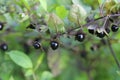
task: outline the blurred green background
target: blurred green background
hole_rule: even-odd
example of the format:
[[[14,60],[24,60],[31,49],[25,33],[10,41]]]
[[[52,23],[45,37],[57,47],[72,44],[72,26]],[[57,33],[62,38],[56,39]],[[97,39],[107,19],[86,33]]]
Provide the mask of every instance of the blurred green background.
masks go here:
[[[0,44],[5,43],[8,45],[8,49],[9,50],[5,51],[0,50],[0,80],[120,80],[120,72],[118,66],[117,66],[113,56],[112,55],[107,43],[107,37],[101,39],[93,35],[89,34],[86,27],[83,30],[86,36],[84,41],[83,42],[79,42],[74,39],[74,36],[63,35],[58,38],[59,45],[60,45],[57,50],[52,50],[50,46],[50,42],[53,37],[56,33],[66,33],[68,29],[71,29],[79,26],[76,18],[79,17],[80,24],[86,24],[85,18],[90,15],[92,14],[92,16],[99,17],[99,5],[100,5],[105,1],[103,0],[48,0],[0,0],[0,23],[1,21],[4,25],[4,29],[0,31]],[[113,33],[112,32],[108,35],[111,39],[111,45],[117,57],[118,61],[120,60],[120,51],[119,47],[120,43],[119,38],[120,40],[120,30],[117,31],[119,32]],[[41,47],[40,49],[35,49],[32,43],[36,40],[39,40]],[[79,11],[79,16],[76,17],[76,14],[73,14],[77,11],[77,6],[73,6],[73,4],[78,5],[79,5],[81,11]],[[30,24],[35,25],[35,29],[29,29],[31,28],[26,29]],[[56,30],[57,27],[57,32]]]

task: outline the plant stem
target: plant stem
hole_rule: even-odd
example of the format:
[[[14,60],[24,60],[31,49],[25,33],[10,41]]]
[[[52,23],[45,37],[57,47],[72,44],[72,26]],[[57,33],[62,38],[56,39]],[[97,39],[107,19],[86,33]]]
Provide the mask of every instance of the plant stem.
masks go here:
[[[38,57],[37,64],[34,69],[34,72],[37,70],[42,62],[45,55],[45,53],[43,53]]]
[[[115,53],[111,45],[109,38],[107,39],[108,41],[108,45],[111,53],[114,58],[115,61],[119,69],[120,69],[120,65]]]
[[[34,72],[33,71],[32,77],[33,75],[33,80],[37,80]]]

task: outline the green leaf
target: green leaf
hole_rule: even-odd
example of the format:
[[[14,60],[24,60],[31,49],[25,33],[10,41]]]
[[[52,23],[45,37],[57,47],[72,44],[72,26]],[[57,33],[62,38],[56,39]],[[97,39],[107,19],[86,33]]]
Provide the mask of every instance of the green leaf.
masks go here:
[[[120,71],[116,71],[119,76],[120,76]]]
[[[69,16],[68,17],[70,21],[78,24],[78,20],[80,22],[83,22],[85,19],[87,15],[87,12],[86,11],[81,5],[77,4],[73,4],[69,13]]]
[[[64,18],[67,16],[68,12],[65,8],[64,6],[60,6],[56,7],[56,13],[59,17],[63,19]]]
[[[50,80],[54,77],[53,76],[50,72],[46,71],[44,71],[41,76],[41,79],[39,80]]]
[[[14,77],[12,76],[11,75],[9,80],[14,80]]]
[[[24,53],[16,50],[12,50],[14,51],[7,52],[7,53],[12,60],[14,62],[18,65],[22,67],[23,68],[33,68],[33,65],[30,58]]]
[[[72,0],[72,3],[75,4],[80,4],[80,1],[78,0]]]
[[[21,1],[25,6],[28,10],[30,10],[30,6],[28,0],[21,0]]]
[[[47,1],[45,0],[39,0],[41,4],[41,5],[46,12],[47,10]]]
[[[26,76],[31,76],[33,74],[33,70],[32,69],[27,69],[25,72],[25,76],[28,77]]]
[[[102,4],[104,1],[105,0],[98,0],[99,4]]]
[[[65,32],[64,24],[63,21],[55,14],[53,13],[49,15],[48,24],[49,28],[51,33],[58,32]]]
[[[39,67],[43,61],[45,54],[46,53],[42,53],[39,57],[37,61],[36,67],[35,67],[34,71],[36,71]]]

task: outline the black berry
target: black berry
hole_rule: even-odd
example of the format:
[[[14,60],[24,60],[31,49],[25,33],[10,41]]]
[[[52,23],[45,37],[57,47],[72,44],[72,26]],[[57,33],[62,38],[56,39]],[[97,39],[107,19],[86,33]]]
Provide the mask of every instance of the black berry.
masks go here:
[[[75,40],[77,40],[81,42],[84,41],[85,37],[85,34],[83,33],[77,33],[75,36]]]
[[[35,29],[35,26],[31,24],[26,27],[26,28]]]
[[[90,34],[94,34],[94,29],[88,29],[88,31]]]
[[[111,30],[114,32],[118,31],[119,27],[118,26],[113,24],[111,27]]]
[[[96,33],[97,37],[102,38],[106,35],[105,34],[103,31],[101,32],[96,31]]]
[[[37,41],[33,43],[34,48],[36,49],[40,49],[41,46],[39,42],[38,43]]]
[[[58,48],[59,44],[57,41],[52,41],[51,40],[50,45],[53,50],[56,50]]]
[[[6,43],[2,43],[0,46],[0,49],[4,51],[7,51],[8,49],[8,45]]]
[[[3,28],[3,23],[0,23],[0,30],[4,29]]]

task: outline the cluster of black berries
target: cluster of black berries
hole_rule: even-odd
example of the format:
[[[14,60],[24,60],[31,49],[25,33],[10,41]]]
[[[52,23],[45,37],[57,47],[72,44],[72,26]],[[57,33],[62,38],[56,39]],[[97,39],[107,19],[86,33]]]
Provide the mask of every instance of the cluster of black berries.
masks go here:
[[[94,34],[98,37],[101,38],[105,37],[105,36],[107,32],[108,35],[110,33],[110,29],[109,28],[105,28],[105,30],[101,31],[97,31],[96,29],[96,31],[93,29],[88,29],[88,31],[90,34]],[[117,32],[119,28],[117,25],[113,24],[112,23],[111,30],[113,32]],[[106,33],[105,33],[105,32],[106,32]]]
[[[50,47],[54,50],[56,50],[58,48],[59,44],[57,41],[51,41],[50,43]],[[33,45],[35,49],[40,49],[41,47],[41,45],[39,41],[35,41],[34,43],[33,41]]]
[[[94,34],[98,37],[101,38],[105,37],[106,33],[105,34],[106,31],[108,35],[110,33],[110,29],[109,28],[105,28],[105,32],[103,30],[102,32],[96,31],[93,29],[88,29],[88,31],[90,34]],[[83,42],[85,38],[85,33],[84,33],[81,31],[80,31],[76,33],[75,36],[75,40],[80,41],[78,42]],[[51,49],[52,48],[54,50],[55,50],[59,47],[59,43],[57,41],[53,40],[50,42]],[[119,27],[117,25],[113,24],[111,27],[111,31],[114,32],[118,31]],[[41,46],[39,42],[34,42],[33,46],[34,46],[35,49],[39,49]]]
[[[3,51],[7,51],[8,49],[8,45],[5,43],[1,43],[0,45],[0,49]],[[0,31],[3,30],[4,25],[1,21],[0,24]]]
[[[95,35],[100,38],[104,38],[105,36],[109,36],[107,35],[111,32],[109,31],[116,32],[117,32],[119,28],[117,24],[115,24],[112,18],[113,18],[115,17],[110,18],[110,16],[106,22],[107,25],[108,23],[107,22],[113,23],[112,24],[108,26],[111,26],[111,28],[104,26],[104,29],[103,27],[99,28],[100,27],[94,28],[89,28],[88,26],[88,32],[93,35]],[[84,32],[81,30],[80,30],[73,36],[75,36],[75,40],[80,41],[78,42],[83,42],[84,41],[86,36]],[[51,40],[50,43],[50,47],[54,50],[56,50],[59,46],[59,45],[58,41],[54,40]],[[33,44],[34,48],[36,49],[40,49],[41,47],[41,45],[39,41],[35,41]],[[31,24],[26,28],[35,29],[35,25]],[[104,17],[96,19],[98,20],[100,19],[103,20],[106,18]],[[98,24],[97,26],[99,26]]]

